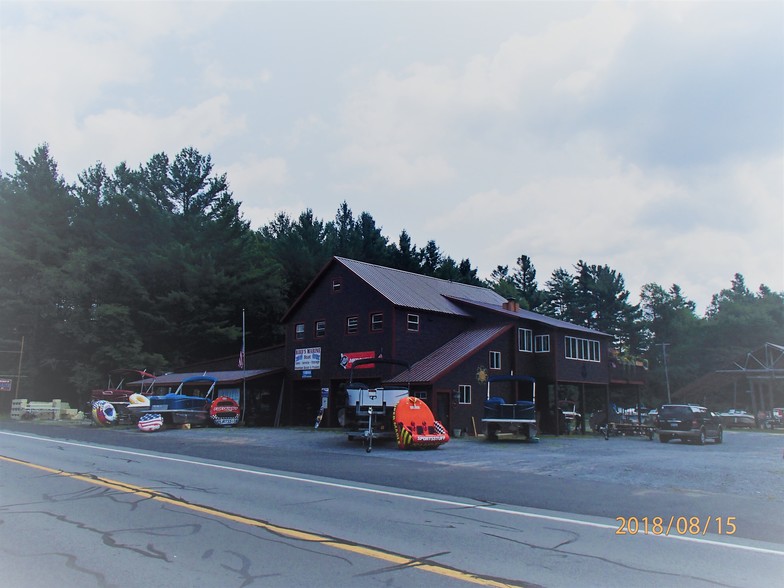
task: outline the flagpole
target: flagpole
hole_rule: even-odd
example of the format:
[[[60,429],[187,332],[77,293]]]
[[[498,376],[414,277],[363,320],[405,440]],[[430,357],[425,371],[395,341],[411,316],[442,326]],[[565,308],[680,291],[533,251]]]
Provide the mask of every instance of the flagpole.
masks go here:
[[[242,424],[245,425],[246,413],[246,381],[245,376],[246,364],[245,341],[245,310],[243,307],[242,316],[242,345],[243,363],[242,370],[243,368],[242,381],[243,385],[242,394]]]

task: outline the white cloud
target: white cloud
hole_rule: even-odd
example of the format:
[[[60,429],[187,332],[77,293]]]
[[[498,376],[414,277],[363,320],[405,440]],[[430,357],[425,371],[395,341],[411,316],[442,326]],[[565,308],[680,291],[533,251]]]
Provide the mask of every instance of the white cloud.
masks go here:
[[[193,146],[222,163],[244,215],[260,227],[282,209],[295,217],[307,207],[328,220],[344,198],[357,213],[368,210],[393,241],[404,227],[419,247],[431,238],[453,259],[469,258],[483,275],[525,253],[533,258],[542,284],[557,266],[569,267],[580,258],[622,271],[633,294],[642,282],[679,283],[702,306],[739,271],[752,284],[784,290],[783,84],[781,3],[402,3],[318,5],[305,19],[294,4],[251,2],[11,2],[3,6],[1,87],[2,167],[14,162],[10,149],[28,155],[45,140],[69,182],[92,162],[142,164],[154,153]]]
[[[86,154],[95,154],[95,160],[101,159],[109,167],[126,160],[133,168],[135,163],[144,163],[155,153],[164,152],[172,156],[185,147],[192,146],[205,154],[209,153],[219,144],[228,138],[243,132],[245,128],[245,118],[231,113],[229,97],[220,94],[192,107],[182,107],[162,116],[157,116],[132,109],[124,110],[114,109],[87,116],[80,128],[70,129],[70,134],[64,137],[66,144],[77,147],[83,159]],[[66,148],[59,149],[56,142],[53,146],[55,154],[63,154],[63,161],[72,162]],[[83,167],[92,163],[81,161]]]
[[[287,184],[289,173],[287,161],[283,157],[262,158],[255,156],[250,156],[238,162],[233,163],[227,167],[227,174],[229,178],[234,192],[238,194],[252,195],[269,188],[278,188]]]

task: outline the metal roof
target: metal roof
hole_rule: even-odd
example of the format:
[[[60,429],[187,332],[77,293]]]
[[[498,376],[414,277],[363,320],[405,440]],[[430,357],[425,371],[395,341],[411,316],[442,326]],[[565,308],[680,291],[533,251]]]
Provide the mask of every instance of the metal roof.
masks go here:
[[[460,363],[466,358],[512,328],[512,324],[465,331],[429,355],[412,365],[410,369],[398,374],[386,382],[392,383],[428,383],[437,379],[446,372]]]
[[[249,380],[282,372],[283,368],[272,368],[274,369],[251,370],[215,371],[180,373],[171,373],[133,382],[132,384],[141,384],[148,386],[154,383],[155,386],[178,385],[188,378],[207,376],[216,378],[218,385],[240,383],[244,380]]]
[[[525,309],[510,310],[496,304],[489,304],[479,301],[467,299],[460,299],[453,297],[456,301],[474,305],[506,315],[511,317],[520,318],[560,329],[576,331],[597,335],[612,336],[608,334],[600,331],[544,315]]]
[[[499,305],[504,303],[506,299],[490,289],[436,278],[340,257],[335,257],[336,260],[397,306],[413,309],[465,316],[471,316],[448,298],[458,298],[491,305]]]

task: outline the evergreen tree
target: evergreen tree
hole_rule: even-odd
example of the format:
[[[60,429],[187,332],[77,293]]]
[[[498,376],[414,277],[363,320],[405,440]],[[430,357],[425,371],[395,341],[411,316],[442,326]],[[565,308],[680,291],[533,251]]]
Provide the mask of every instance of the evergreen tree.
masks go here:
[[[536,270],[530,258],[526,255],[521,255],[517,260],[517,266],[512,274],[511,279],[516,289],[518,302],[524,308],[536,311],[543,302],[543,297],[538,288],[538,284],[536,280]]]
[[[732,362],[746,353],[767,343],[781,343],[784,339],[784,293],[776,293],[762,283],[757,293],[752,293],[746,286],[744,277],[737,272],[731,282],[731,287],[714,295],[706,313],[704,346],[711,360],[705,368],[714,369]]]
[[[509,274],[509,267],[506,265],[503,266],[499,265],[491,272],[491,276],[488,284],[494,291],[508,300],[514,300],[520,302],[518,289],[513,279]]]
[[[442,254],[439,247],[436,244],[434,240],[430,240],[420,252],[422,263],[421,270],[423,274],[431,277],[436,276],[437,271],[441,265],[442,261]]]
[[[544,300],[542,311],[547,315],[564,321],[576,323],[581,319],[578,304],[578,294],[576,280],[568,271],[562,268],[555,269],[545,286]]]
[[[421,265],[422,261],[416,247],[412,244],[411,239],[407,232],[404,230],[400,233],[397,245],[393,244],[389,246],[391,252],[390,255],[392,267],[405,271],[416,273],[421,272]]]
[[[0,264],[0,321],[1,339],[25,339],[24,370],[27,376],[25,386],[29,391],[46,390],[68,374],[69,367],[63,357],[70,347],[60,327],[72,318],[74,308],[66,288],[62,265],[73,247],[72,222],[77,203],[71,186],[67,184],[58,171],[56,162],[50,157],[48,145],[36,148],[30,160],[16,154],[16,174],[4,178],[0,186]]]

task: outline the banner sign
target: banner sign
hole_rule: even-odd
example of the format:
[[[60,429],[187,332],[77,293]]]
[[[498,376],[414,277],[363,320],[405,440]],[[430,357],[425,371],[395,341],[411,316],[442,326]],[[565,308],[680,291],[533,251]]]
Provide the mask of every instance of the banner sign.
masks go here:
[[[10,392],[12,389],[12,380],[3,378],[1,379],[0,380],[0,392]]]
[[[361,359],[372,359],[376,357],[375,351],[364,351],[358,352],[341,353],[340,360],[341,366],[345,369],[351,369],[354,361]],[[367,369],[374,368],[376,364],[365,364],[357,367],[356,369]]]
[[[316,347],[314,348],[303,348],[295,350],[294,367],[295,371],[302,371],[320,369],[321,351],[321,347]]]

